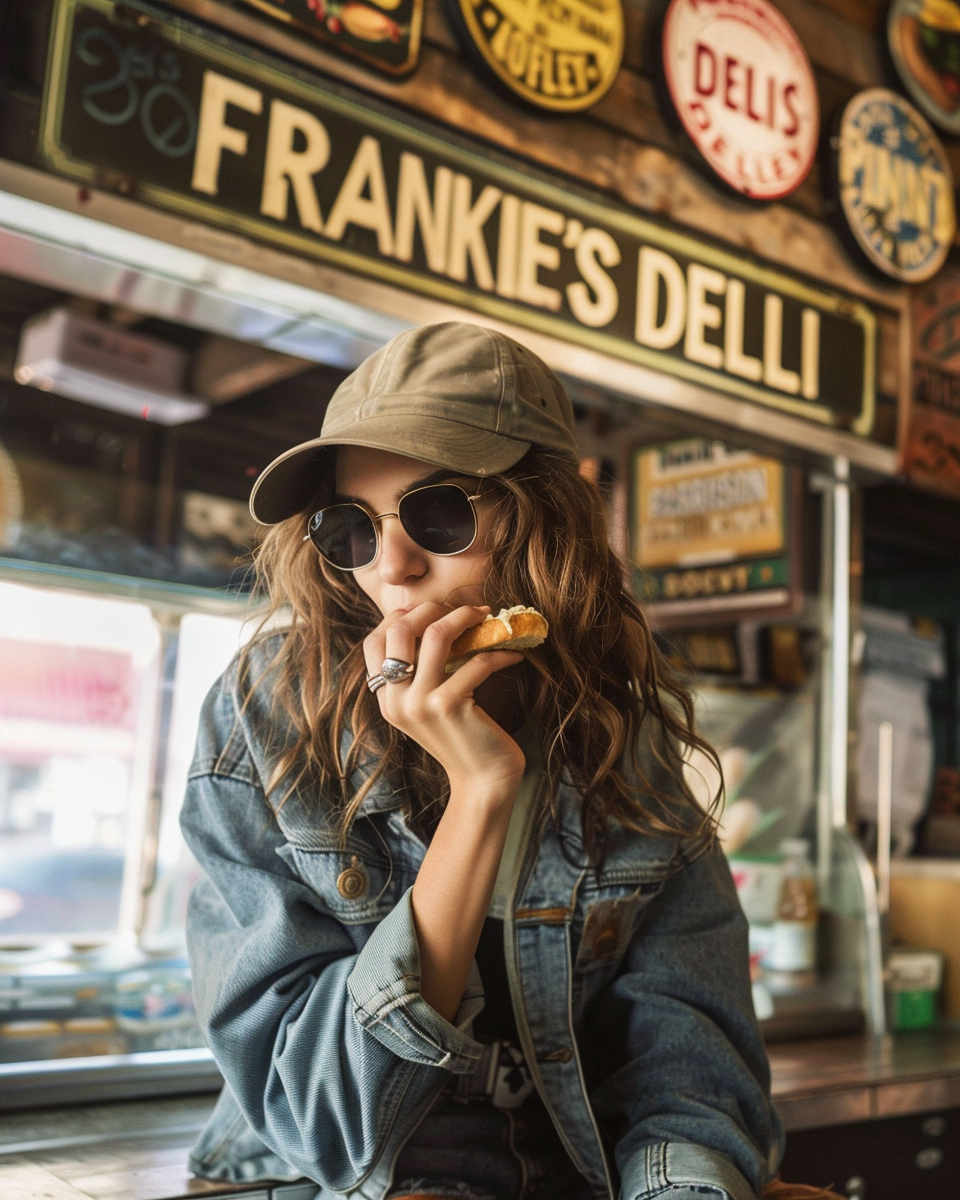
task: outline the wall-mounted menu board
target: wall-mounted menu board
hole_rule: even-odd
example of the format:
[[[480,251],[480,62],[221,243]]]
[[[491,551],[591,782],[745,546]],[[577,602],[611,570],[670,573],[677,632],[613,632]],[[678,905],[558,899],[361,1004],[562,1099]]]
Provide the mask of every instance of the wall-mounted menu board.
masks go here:
[[[633,454],[630,511],[630,554],[636,573],[636,591],[660,619],[697,618],[707,614],[786,609],[792,605],[796,588],[794,532],[791,527],[791,475],[781,462],[746,451],[735,450],[716,440],[696,438],[640,448]]]

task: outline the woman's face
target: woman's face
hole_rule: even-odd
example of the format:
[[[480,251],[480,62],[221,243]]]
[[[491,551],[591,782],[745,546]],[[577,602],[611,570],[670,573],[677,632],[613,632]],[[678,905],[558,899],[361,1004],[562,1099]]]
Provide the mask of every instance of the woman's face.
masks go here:
[[[442,556],[427,553],[411,539],[395,516],[379,521],[380,551],[373,564],[353,572],[357,583],[384,615],[428,601],[455,606],[484,603],[483,586],[490,569],[490,555],[487,548],[492,506],[482,498],[475,503],[479,526],[477,538],[469,549],[456,555]],[[438,471],[435,466],[396,453],[363,447],[343,446],[337,450],[335,499],[361,502],[372,514],[396,513],[399,497],[428,481],[460,483],[472,495],[482,488],[473,477]]]

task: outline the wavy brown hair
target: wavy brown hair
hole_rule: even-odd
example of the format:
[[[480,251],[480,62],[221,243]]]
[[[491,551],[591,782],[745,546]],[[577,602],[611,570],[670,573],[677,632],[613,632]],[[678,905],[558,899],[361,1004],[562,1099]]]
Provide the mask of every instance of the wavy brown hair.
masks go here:
[[[584,844],[594,863],[603,861],[611,822],[637,831],[700,839],[713,836],[716,799],[708,812],[699,807],[682,778],[684,747],[698,747],[720,768],[714,751],[696,732],[691,694],[655,644],[642,610],[624,586],[624,566],[609,546],[603,496],[567,456],[534,447],[513,468],[483,480],[484,495],[492,494],[491,567],[484,598],[492,605],[523,603],[536,607],[549,621],[550,637],[516,671],[521,711],[536,717],[551,798],[565,769],[581,794]],[[269,665],[273,703],[283,709],[295,732],[277,752],[267,791],[275,811],[299,785],[310,782],[334,800],[343,839],[368,791],[385,776],[401,791],[408,815],[417,826],[429,827],[439,816],[450,792],[443,768],[415,742],[386,722],[366,685],[362,641],[382,617],[351,574],[330,568],[303,538],[306,518],[316,505],[268,530],[255,556],[256,577],[271,599],[265,624],[286,608],[290,625]],[[655,786],[650,761],[669,772],[670,787]],[[241,678],[252,688],[249,647],[241,661]],[[361,764],[372,768],[358,789],[350,784]],[[345,756],[340,752],[342,731],[351,730],[354,738]]]

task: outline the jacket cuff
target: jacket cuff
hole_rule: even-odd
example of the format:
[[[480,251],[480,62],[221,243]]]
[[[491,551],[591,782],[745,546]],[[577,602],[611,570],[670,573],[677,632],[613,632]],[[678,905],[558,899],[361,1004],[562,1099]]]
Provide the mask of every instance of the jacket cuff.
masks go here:
[[[621,1179],[621,1200],[644,1200],[648,1197],[661,1197],[665,1200],[755,1200],[756,1192],[726,1156],[714,1150],[689,1143],[665,1142],[645,1146],[637,1151],[626,1162]]]
[[[442,1067],[459,1074],[470,1073],[480,1060],[484,1047],[466,1032],[484,1005],[484,994],[478,969],[474,961],[461,1003],[452,1023],[445,1020],[425,1001],[420,991],[420,958],[412,911],[412,888],[407,890],[390,913],[380,922],[359,954],[346,985],[353,1002],[355,1020],[384,1046],[403,1059],[421,1064]]]

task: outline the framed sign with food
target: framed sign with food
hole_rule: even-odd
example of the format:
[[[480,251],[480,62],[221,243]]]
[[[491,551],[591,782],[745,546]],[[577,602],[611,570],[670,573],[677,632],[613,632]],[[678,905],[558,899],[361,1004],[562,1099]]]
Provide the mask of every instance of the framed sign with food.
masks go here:
[[[960,4],[955,0],[892,0],[888,14],[887,30],[890,52],[901,81],[913,100],[930,120],[950,133],[960,133]]]
[[[240,0],[301,35],[327,44],[360,59],[380,71],[397,76],[409,73],[417,64],[422,29],[424,0]]]

